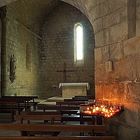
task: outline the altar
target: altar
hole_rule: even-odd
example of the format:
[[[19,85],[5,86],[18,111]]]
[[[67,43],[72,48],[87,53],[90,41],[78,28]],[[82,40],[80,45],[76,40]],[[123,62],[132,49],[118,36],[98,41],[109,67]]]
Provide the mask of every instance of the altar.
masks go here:
[[[59,86],[59,88],[62,88],[62,97],[65,98],[71,98],[75,96],[87,96],[87,90],[89,90],[89,88],[90,88],[88,83],[60,83]]]

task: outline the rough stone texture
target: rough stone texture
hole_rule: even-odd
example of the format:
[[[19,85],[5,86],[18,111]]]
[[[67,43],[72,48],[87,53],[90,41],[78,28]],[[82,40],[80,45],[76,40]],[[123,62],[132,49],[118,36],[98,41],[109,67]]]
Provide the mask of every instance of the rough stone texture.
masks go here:
[[[0,98],[1,96],[1,56],[0,58]],[[1,18],[0,19],[0,43],[1,41],[2,29]],[[0,45],[0,55],[1,53],[1,43]]]
[[[93,18],[92,17],[92,21],[95,32],[95,39],[96,47],[102,47],[102,46],[114,43],[127,38],[127,19],[126,21],[127,17],[126,15],[127,11],[126,5],[124,1],[119,1],[120,4],[119,5],[117,0],[117,4],[115,1],[103,1],[100,5],[96,5],[95,10],[93,7],[92,13],[93,15],[97,15]],[[98,25],[96,28],[96,23],[98,23]],[[108,6],[105,6],[106,5]],[[96,10],[97,9],[99,10]],[[104,10],[105,9],[107,10]]]
[[[17,1],[15,0],[1,0],[0,3],[0,5],[1,7],[6,5],[7,4],[11,3],[12,2]]]
[[[93,87],[94,81],[93,83],[94,77],[93,69],[94,67],[94,60],[93,62],[94,54],[93,52],[94,48],[94,38],[93,33],[92,26],[84,15],[75,8],[67,4],[61,2],[59,7],[58,5],[46,18],[46,21],[43,28],[43,44],[41,52],[41,59],[40,64],[42,64],[40,68],[42,77],[40,80],[41,85],[40,86],[40,94],[45,97],[56,96],[61,96],[61,92],[58,87],[59,83],[66,82],[86,82],[90,84],[91,88],[91,89],[88,94],[93,94]],[[74,25],[79,22],[83,24],[84,32],[84,64],[79,65],[79,66],[74,63]],[[64,81],[64,73],[62,72],[56,72],[64,69],[64,63],[66,63],[66,70],[74,70],[74,72],[67,72],[66,77],[66,81]]]
[[[140,34],[140,0],[136,0],[136,35],[139,36]]]
[[[128,4],[126,5],[128,5],[127,9],[128,21],[128,38],[134,37],[136,34],[136,0],[128,0]]]
[[[127,0],[117,0],[119,1],[113,0],[107,0],[109,1],[103,0],[87,0],[86,2],[83,0],[76,1],[72,0],[62,0],[64,1],[68,3],[69,3],[82,11],[89,19],[92,25],[95,32],[95,40],[96,47],[101,47],[108,44],[120,41],[121,40],[127,39],[128,32],[127,23]]]
[[[8,9],[10,10],[11,8],[13,12],[16,13],[16,20],[19,21],[21,21],[19,22],[27,27],[27,28],[36,33],[41,34],[40,30],[44,22],[44,18],[51,10],[52,9],[57,5],[58,1],[56,0],[40,0],[42,1],[38,0],[34,1],[35,0],[19,0],[18,2],[18,0],[8,5]]]
[[[7,14],[6,18],[7,20],[7,24],[6,26],[7,30],[6,35],[7,33],[6,40],[6,63],[7,61],[6,68],[6,95],[31,95],[36,94],[37,81],[38,77],[38,61],[39,63],[38,56],[38,45],[40,41],[37,36],[36,36],[25,26],[19,21],[15,20],[17,19],[16,11],[15,13],[13,9],[7,8]],[[10,74],[10,59],[11,55],[14,55],[15,57],[15,63],[16,67],[15,74],[16,78],[13,83],[11,82],[9,78]],[[31,71],[29,71],[26,67],[26,47],[27,43],[31,48],[31,61],[32,59],[31,66]]]
[[[139,139],[139,135],[138,135],[140,127],[139,125],[140,121],[139,119],[140,115],[140,103],[139,105],[140,99],[140,69],[140,47],[139,49],[140,43],[140,37],[136,37],[134,38],[133,38],[123,42],[121,47],[122,57],[118,59],[112,59],[114,64],[113,71],[109,73],[105,71],[104,66],[105,68],[104,63],[97,66],[96,69],[96,97],[102,99],[106,99],[110,101],[111,102],[124,105],[124,111],[122,114],[115,118],[110,121],[116,123],[112,125],[113,134],[114,132],[120,140],[122,139],[137,140]],[[120,54],[118,48],[115,54],[121,55]],[[103,74],[105,76],[102,78]],[[112,51],[109,52],[113,53]]]
[[[139,122],[140,118],[140,107],[139,103],[140,85],[140,54],[139,52],[140,48],[139,37],[134,37],[140,35],[140,0],[136,0],[136,8],[133,2],[134,0],[77,0],[63,0],[63,1],[72,5],[77,8],[86,15],[89,19],[92,25],[95,32],[95,42],[96,46],[95,55],[95,59],[96,67],[95,65],[96,87],[96,94],[97,98],[105,98],[113,100],[117,102],[123,103],[125,109],[124,113],[119,116],[116,119],[118,125],[111,125],[114,127],[110,130],[114,130],[115,134],[118,136],[118,140],[139,140],[140,138],[139,134],[140,132]],[[105,65],[109,60],[113,62],[113,72],[106,72]],[[135,22],[134,17],[137,17]],[[7,0],[3,0],[4,3]],[[134,38],[127,40],[132,37]]]

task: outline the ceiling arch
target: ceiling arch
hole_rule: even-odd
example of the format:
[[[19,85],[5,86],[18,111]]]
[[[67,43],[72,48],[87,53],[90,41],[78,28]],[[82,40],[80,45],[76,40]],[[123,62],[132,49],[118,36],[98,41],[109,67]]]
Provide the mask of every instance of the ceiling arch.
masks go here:
[[[80,10],[83,14],[87,16],[87,17],[93,26],[92,22],[92,18],[90,17],[91,7],[95,6],[94,5],[94,1],[96,0],[92,1],[94,0],[86,0],[86,3],[85,0],[75,0],[77,1],[73,0],[46,0],[48,1],[44,0],[46,1],[40,0],[35,0],[37,1],[32,0],[28,1],[30,0],[22,0],[21,4],[22,4],[24,8],[23,8],[24,10],[23,11],[27,9],[28,11],[28,6],[30,6],[30,4],[33,4],[35,8],[39,9],[40,7],[40,14],[41,16],[45,14],[42,14],[46,12],[44,12],[48,7],[49,11],[54,5],[55,2],[55,5],[58,1],[62,1],[71,5],[75,7]],[[19,0],[0,0],[0,7],[1,7],[5,5],[9,4],[16,1],[21,1]],[[37,16],[39,15],[38,13]],[[36,11],[38,11],[37,9]]]
[[[49,12],[59,4],[63,2],[64,2],[72,6],[73,6],[83,13],[88,19],[92,25],[93,26],[92,20],[92,16],[90,16],[90,8],[93,3],[93,0],[86,0],[86,3],[85,0],[76,0],[78,1],[72,0],[1,0],[0,2],[0,6],[8,5],[9,13],[13,12],[17,14],[12,14],[16,16],[15,19],[19,20],[21,24],[22,22],[24,26],[25,24],[27,27],[28,28],[37,33],[41,32],[39,30],[43,24],[45,19],[45,18]],[[18,14],[17,12],[18,10]],[[11,17],[10,15],[9,17]]]

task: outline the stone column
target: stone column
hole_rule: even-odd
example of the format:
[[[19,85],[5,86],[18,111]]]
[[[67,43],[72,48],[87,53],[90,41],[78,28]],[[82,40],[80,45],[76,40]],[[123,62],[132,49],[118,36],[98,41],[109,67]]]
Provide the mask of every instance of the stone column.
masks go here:
[[[5,95],[6,87],[6,7],[2,7],[0,10],[0,15],[2,27],[1,30],[1,96]]]

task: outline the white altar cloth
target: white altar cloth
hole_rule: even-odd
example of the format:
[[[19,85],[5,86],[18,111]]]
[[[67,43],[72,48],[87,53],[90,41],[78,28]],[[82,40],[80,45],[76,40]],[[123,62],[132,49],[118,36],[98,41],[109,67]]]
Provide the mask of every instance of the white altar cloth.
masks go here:
[[[89,88],[90,88],[88,83],[60,83],[59,86],[59,88],[62,88],[62,97],[65,98],[71,98],[75,96],[87,96],[87,90],[89,90]]]

